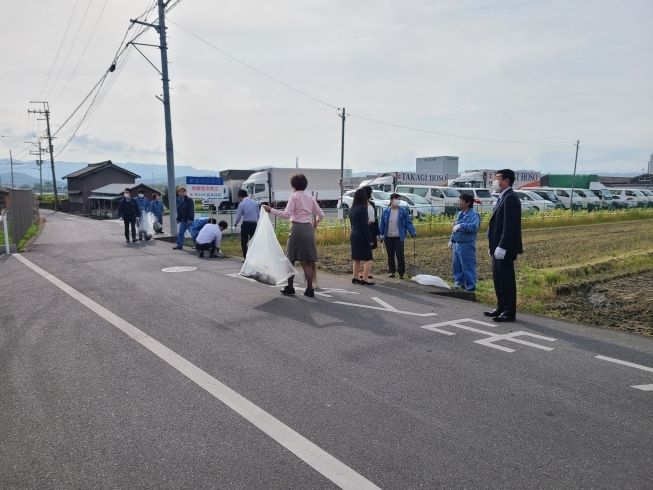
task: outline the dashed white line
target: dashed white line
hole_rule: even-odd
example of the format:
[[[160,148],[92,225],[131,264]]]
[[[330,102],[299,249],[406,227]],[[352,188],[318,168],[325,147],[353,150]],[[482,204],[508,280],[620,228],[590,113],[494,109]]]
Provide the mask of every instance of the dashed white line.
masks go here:
[[[638,369],[649,372],[653,372],[653,368],[629,362],[617,359],[599,355],[594,358],[607,361],[614,363],[619,364]],[[638,385],[630,386],[633,388],[644,391],[653,391],[653,383],[648,385]]]
[[[201,387],[324,476],[343,489],[360,490],[380,490],[377,486],[331,455],[259,407],[190,362],[137,328],[36,265],[19,254],[13,255],[25,265],[136,341]]]

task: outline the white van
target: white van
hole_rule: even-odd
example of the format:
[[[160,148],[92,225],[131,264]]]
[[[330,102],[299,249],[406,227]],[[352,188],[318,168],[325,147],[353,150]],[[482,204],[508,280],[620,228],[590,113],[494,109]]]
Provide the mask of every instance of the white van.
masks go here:
[[[446,187],[419,185],[398,185],[394,191],[400,194],[414,194],[423,197],[430,202],[433,206],[437,206],[442,213],[449,214],[454,214],[460,210],[459,205],[460,192],[456,189]]]
[[[647,196],[638,189],[611,189],[611,192],[615,195],[619,196],[623,196],[626,198],[630,198],[636,202],[638,208],[644,208],[648,207],[649,200]]]
[[[571,188],[559,188],[542,187],[538,188],[530,188],[527,190],[534,191],[552,191],[555,195],[562,203],[565,207],[565,209],[571,209],[572,205],[571,204],[572,200],[571,195]],[[573,200],[573,206],[574,210],[583,209],[583,198],[580,197],[574,189]]]
[[[640,191],[641,192],[647,196],[648,200],[648,207],[653,207],[653,191],[652,191],[648,189],[639,189]]]
[[[575,191],[583,200],[583,208],[589,211],[600,210],[602,207],[602,203],[600,198],[592,191],[588,189],[575,189]]]
[[[609,189],[599,182],[590,182],[589,187],[597,196],[602,201],[603,209],[611,209],[621,207],[617,202]]]
[[[474,209],[480,213],[489,213],[493,212],[495,201],[495,199],[489,189],[481,188],[461,188],[457,189],[461,194],[469,194],[473,196],[474,200]]]
[[[522,189],[523,190],[516,190],[515,192],[520,199],[520,200],[528,202],[532,205],[534,210],[542,212],[546,212],[553,211],[556,207],[554,203],[542,197],[538,194],[534,192]]]

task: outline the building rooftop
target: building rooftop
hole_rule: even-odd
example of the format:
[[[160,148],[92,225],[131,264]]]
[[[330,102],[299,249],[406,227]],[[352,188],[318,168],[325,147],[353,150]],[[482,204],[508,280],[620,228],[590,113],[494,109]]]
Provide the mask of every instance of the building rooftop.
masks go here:
[[[140,176],[123,168],[113,164],[111,160],[108,161],[90,164],[86,167],[77,171],[71,173],[63,177],[63,179],[76,178],[84,177],[89,174],[99,171],[106,168],[112,167],[117,169],[136,178],[140,178]]]

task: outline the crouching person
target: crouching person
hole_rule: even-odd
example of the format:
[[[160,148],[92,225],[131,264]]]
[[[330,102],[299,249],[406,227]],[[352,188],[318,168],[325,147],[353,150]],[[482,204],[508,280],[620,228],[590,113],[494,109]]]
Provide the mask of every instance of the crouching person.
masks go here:
[[[478,231],[480,224],[480,216],[473,208],[473,196],[469,194],[461,194],[459,204],[461,210],[456,216],[452,234],[449,243],[449,249],[454,251],[453,260],[453,276],[455,281],[454,288],[465,289],[468,291],[475,291],[477,280],[476,267],[477,269],[476,256],[476,240]]]
[[[200,231],[196,241],[196,248],[199,252],[199,257],[203,259],[205,250],[210,250],[210,258],[217,258],[216,250],[219,250],[223,231],[229,226],[225,221],[221,221],[216,225],[216,219],[210,218]]]

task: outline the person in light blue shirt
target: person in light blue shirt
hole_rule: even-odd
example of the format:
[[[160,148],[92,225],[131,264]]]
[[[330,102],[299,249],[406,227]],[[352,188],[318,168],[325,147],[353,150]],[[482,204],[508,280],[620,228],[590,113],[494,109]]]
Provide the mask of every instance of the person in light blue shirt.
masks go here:
[[[454,251],[453,260],[453,276],[455,281],[454,288],[465,289],[468,291],[475,291],[477,282],[476,264],[476,239],[480,224],[480,216],[473,208],[473,196],[469,194],[461,194],[459,204],[461,210],[456,216],[452,234],[449,243],[449,249]]]
[[[247,196],[249,195],[245,189],[240,189],[238,192],[239,204],[232,232],[235,233],[236,229],[242,218],[243,222],[241,226],[241,247],[243,255],[243,262],[247,255],[248,247],[248,243],[255,233],[260,212],[258,203]]]
[[[158,223],[162,226],[162,222],[164,210],[164,206],[157,193],[153,193],[152,197],[152,201],[150,203],[149,208],[149,212],[153,213]],[[158,229],[155,233],[163,233],[163,229]]]

